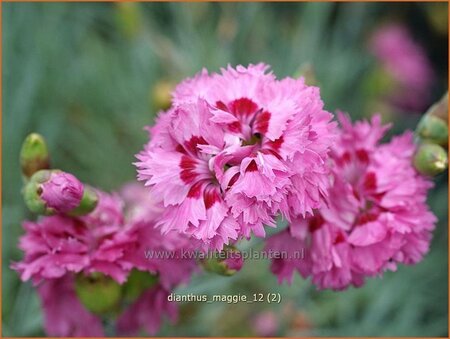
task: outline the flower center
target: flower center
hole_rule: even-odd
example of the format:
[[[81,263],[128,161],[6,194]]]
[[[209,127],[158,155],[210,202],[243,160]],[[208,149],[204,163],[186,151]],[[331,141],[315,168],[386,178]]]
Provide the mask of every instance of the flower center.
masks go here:
[[[267,131],[269,126],[269,122],[271,114],[258,105],[250,99],[244,97],[242,98],[236,99],[226,104],[222,101],[218,101],[216,104],[217,108],[232,114],[237,119],[226,126],[230,132],[240,135],[243,141],[243,145],[253,145],[261,142],[263,136]]]

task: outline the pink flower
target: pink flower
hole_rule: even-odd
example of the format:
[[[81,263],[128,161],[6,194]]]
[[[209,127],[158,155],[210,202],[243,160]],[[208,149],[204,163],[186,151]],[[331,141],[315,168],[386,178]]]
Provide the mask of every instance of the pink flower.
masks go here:
[[[193,253],[195,246],[187,237],[173,231],[163,235],[156,227],[156,220],[159,208],[151,203],[155,201],[154,200],[142,184],[128,184],[122,190],[122,195],[125,199],[126,208],[129,213],[127,213],[127,234],[132,238],[137,240],[134,245],[128,248],[124,253],[124,259],[134,267],[142,271],[147,271],[153,274],[158,274],[160,284],[166,289],[169,290],[182,283],[188,282],[197,265],[194,257],[186,255],[183,258],[183,253],[190,251]]]
[[[314,284],[321,288],[344,289],[350,285],[361,286],[364,281],[364,277],[380,275],[386,270],[395,270],[397,263],[411,264],[419,262],[428,250],[436,218],[429,210],[426,204],[427,190],[432,186],[431,182],[417,173],[412,165],[412,157],[415,149],[412,132],[407,132],[385,144],[378,144],[387,126],[381,126],[379,116],[375,116],[371,122],[357,122],[353,126],[346,116],[341,113],[339,117],[342,127],[340,137],[332,152],[334,184],[330,192],[331,199],[328,207],[323,207],[316,216],[305,219],[299,218],[293,220],[289,228],[268,241],[266,249],[274,249],[289,253],[288,259],[274,260],[272,264],[272,271],[277,274],[280,281],[285,280],[291,281],[295,269],[305,277],[311,276]],[[292,253],[306,248],[306,257],[302,260],[292,260]]]
[[[20,238],[19,246],[25,253],[24,259],[20,263],[15,263],[11,266],[19,272],[23,281],[32,278],[36,283],[44,279],[62,278],[66,273],[72,272],[77,273],[82,271],[86,273],[101,272],[112,277],[120,283],[124,282],[132,265],[123,259],[125,250],[135,243],[136,239],[129,235],[123,228],[122,203],[118,196],[112,196],[99,192],[99,203],[94,211],[87,216],[76,218],[61,215],[41,218],[38,222],[25,221],[24,226],[26,234]]]
[[[45,330],[48,336],[57,337],[103,337],[104,335],[101,320],[84,308],[84,307],[77,298],[74,287],[74,281],[72,276],[67,276],[57,279],[50,279],[39,285],[38,290],[44,313]]]
[[[299,272],[305,279],[309,275],[311,263],[309,257],[302,257],[301,253],[305,250],[306,246],[305,242],[298,239],[290,234],[288,230],[284,230],[267,239],[265,249],[272,259],[271,268],[271,272],[278,277],[278,282],[281,283],[285,280],[290,284],[292,283],[293,275],[295,271]]]
[[[161,215],[164,208],[152,195],[148,194],[148,191],[142,183],[136,182],[126,184],[121,188],[119,193],[125,203],[125,211],[127,222],[130,222],[138,220],[143,220],[154,221]]]
[[[121,314],[117,321],[116,327],[119,334],[122,335],[132,336],[138,334],[141,328],[145,329],[149,335],[155,335],[159,329],[164,317],[168,317],[171,322],[175,322],[178,316],[177,305],[168,301],[168,296],[170,293],[161,286],[156,286],[143,293],[140,297]]]
[[[399,88],[395,89],[392,99],[396,105],[410,109],[422,110],[428,104],[432,81],[434,77],[432,67],[423,48],[417,43],[412,38],[406,27],[399,24],[389,24],[378,29],[372,38],[370,47],[372,52],[379,60],[385,69],[393,78],[397,83]]]
[[[41,185],[41,189],[42,191],[40,197],[45,202],[48,207],[53,208],[56,212],[61,213],[67,212],[78,206],[83,196],[84,186],[76,177],[69,173],[59,171],[55,171],[50,174],[49,180]]]
[[[328,168],[326,164],[329,149],[334,136],[334,123],[330,123],[332,115],[325,111],[317,88],[306,86],[302,80],[286,79],[278,80],[270,73],[266,73],[268,66],[261,64],[234,68],[229,67],[220,74],[209,75],[205,69],[199,75],[180,84],[173,93],[173,105],[170,110],[159,115],[156,125],[149,129],[151,138],[145,148],[137,157],[138,179],[146,182],[153,196],[158,197],[165,210],[157,224],[164,233],[174,230],[200,240],[211,248],[220,249],[231,241],[252,235],[265,236],[264,225],[275,226],[274,218],[280,213],[289,218],[300,214],[305,215],[321,205],[327,196],[328,180]]]
[[[182,283],[188,282],[192,274],[196,269],[197,265],[193,256],[187,256],[183,257],[183,253],[193,251],[193,247],[186,238],[174,231],[164,235],[156,228],[154,223],[142,222],[135,222],[128,231],[131,237],[138,239],[133,246],[124,251],[124,260],[129,263],[134,267],[142,271],[147,271],[158,276],[160,282],[165,289],[170,289]]]
[[[118,194],[108,194],[98,191],[99,203],[94,211],[83,217],[56,216],[46,217],[37,222],[24,222],[26,233],[21,239],[19,246],[25,253],[23,260],[11,266],[21,274],[22,280],[32,279],[38,286],[46,316],[46,330],[49,335],[75,336],[90,335],[98,336],[102,335],[101,323],[80,304],[74,291],[73,280],[74,274],[88,274],[99,272],[111,277],[120,284],[125,283],[132,268],[157,275],[158,285],[144,292],[120,317],[117,324],[119,330],[124,333],[136,333],[142,326],[151,334],[156,334],[165,313],[172,321],[176,320],[177,313],[176,305],[168,303],[167,296],[171,290],[179,284],[187,282],[197,267],[195,258],[190,256],[183,257],[183,251],[192,250],[195,245],[186,236],[173,232],[163,235],[156,227],[155,221],[161,212],[161,205],[151,204],[154,201],[142,185],[134,184],[125,186],[122,191],[123,200]],[[86,326],[92,324],[92,328],[83,328],[83,321]]]

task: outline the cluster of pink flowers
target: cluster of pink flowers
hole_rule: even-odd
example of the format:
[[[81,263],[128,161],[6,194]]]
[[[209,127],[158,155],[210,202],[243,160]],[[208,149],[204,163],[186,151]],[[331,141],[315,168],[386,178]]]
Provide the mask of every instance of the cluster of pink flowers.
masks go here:
[[[428,250],[436,218],[430,211],[426,203],[426,194],[432,183],[417,173],[412,164],[412,157],[415,149],[412,132],[407,132],[385,144],[378,143],[389,126],[381,126],[380,116],[374,116],[370,122],[363,121],[352,124],[346,116],[340,114],[339,119],[342,126],[338,140],[332,149],[332,161],[333,185],[330,191],[329,205],[317,211],[313,217],[295,219],[288,228],[267,240],[266,248],[291,253],[287,258],[273,260],[271,268],[272,272],[278,276],[280,282],[284,280],[291,282],[294,272],[298,271],[303,277],[312,277],[312,281],[320,288],[344,289],[350,285],[359,286],[363,284],[365,277],[381,275],[385,270],[395,270],[398,263],[411,264],[417,263]],[[302,249],[306,249],[305,259],[296,260],[293,254]]]
[[[396,83],[396,88],[390,88],[390,99],[393,104],[401,108],[419,111],[425,109],[430,99],[431,87],[434,76],[431,64],[423,48],[412,38],[410,33],[407,28],[399,24],[390,24],[380,27],[374,34],[372,38],[370,48],[372,52],[379,61],[384,69],[393,79]]]
[[[288,78],[277,80],[264,64],[222,69],[221,74],[209,74],[204,70],[196,76],[183,82],[175,89],[171,108],[166,112],[161,112],[155,126],[150,129],[150,140],[138,157],[138,178],[150,187],[151,194],[159,198],[164,207],[164,213],[157,223],[163,232],[175,231],[188,237],[202,241],[207,248],[221,250],[223,245],[254,234],[261,237],[265,236],[264,225],[275,227],[275,217],[280,214],[289,219],[312,214],[314,209],[320,207],[326,198],[329,182],[328,154],[335,135],[335,123],[331,122],[332,115],[324,110],[318,88],[305,85],[303,79]]]
[[[165,208],[157,224],[163,233],[173,231],[203,242],[207,247],[220,250],[224,245],[251,234],[265,237],[263,225],[274,226],[276,216],[281,215],[291,223],[289,228],[268,239],[267,249],[292,252],[307,249],[306,259],[276,259],[271,268],[281,281],[291,281],[295,269],[305,277],[310,276],[319,288],[343,289],[350,285],[361,286],[365,277],[378,275],[387,269],[395,270],[397,263],[416,263],[427,252],[435,219],[426,204],[426,194],[432,183],[416,172],[411,162],[415,149],[412,133],[408,132],[386,144],[378,144],[389,126],[382,126],[378,115],[369,122],[358,122],[354,125],[341,113],[340,120],[342,126],[339,131],[324,108],[317,88],[306,86],[302,79],[275,79],[263,64],[223,69],[221,74],[209,74],[204,70],[194,78],[184,81],[174,91],[171,109],[159,115],[156,125],[149,129],[150,140],[138,157],[138,176]],[[378,41],[380,51],[389,44]]]
[[[175,321],[177,313],[176,305],[169,303],[167,297],[175,286],[188,281],[196,266],[195,260],[182,258],[177,253],[190,247],[188,240],[173,232],[164,236],[155,227],[155,220],[161,208],[154,204],[144,188],[136,183],[125,186],[121,194],[107,194],[97,190],[99,202],[93,213],[80,217],[72,217],[61,214],[45,217],[36,222],[26,221],[24,225],[26,233],[20,240],[19,246],[26,254],[21,262],[14,263],[12,267],[20,273],[21,279],[25,281],[31,279],[38,289],[44,310],[46,333],[52,336],[101,336],[103,332],[101,319],[87,310],[77,297],[74,284],[77,275],[88,275],[98,272],[110,277],[119,284],[125,284],[132,269],[150,273],[158,277],[157,284],[143,292],[138,299],[126,307],[117,320],[118,334],[136,334],[143,327],[151,334],[155,334],[158,329],[164,315]],[[174,252],[174,256],[170,258],[146,258],[144,252],[148,250]],[[55,194],[49,202],[59,202],[60,194]]]
[[[73,175],[57,171],[39,181],[37,203],[43,203],[53,215],[23,223],[26,233],[20,240],[19,246],[25,253],[23,260],[12,265],[24,281],[31,280],[37,287],[44,309],[46,332],[52,336],[102,336],[103,332],[100,316],[87,308],[77,290],[77,278],[99,274],[122,286],[127,283],[134,272],[146,272],[157,281],[143,289],[133,301],[121,305],[116,327],[119,334],[134,335],[144,327],[150,335],[156,333],[164,316],[175,321],[177,314],[176,306],[166,298],[176,286],[189,280],[197,265],[196,260],[179,255],[182,251],[235,250],[232,245],[240,239],[252,236],[265,237],[265,226],[276,227],[276,217],[281,215],[290,223],[288,228],[267,239],[266,249],[291,253],[291,257],[274,259],[271,268],[281,282],[291,282],[295,271],[311,279],[320,288],[343,289],[351,285],[360,286],[366,277],[380,275],[386,270],[395,270],[398,263],[411,264],[420,261],[427,251],[436,219],[426,205],[426,194],[432,184],[413,169],[412,160],[415,149],[412,133],[408,132],[384,144],[379,143],[389,126],[381,126],[380,116],[353,124],[345,115],[339,114],[340,128],[332,120],[332,115],[324,110],[318,88],[305,85],[303,79],[286,78],[278,81],[264,64],[223,68],[221,73],[208,74],[206,70],[183,82],[174,90],[171,108],[159,114],[155,127],[148,128],[151,138],[137,157],[138,179],[145,182],[145,186],[136,183],[125,186],[118,194],[108,194],[97,190],[98,204],[93,211],[83,216],[75,216],[86,189]],[[228,273],[240,270],[243,258],[231,258],[219,263]],[[175,255],[147,257],[145,251],[169,252]],[[306,257],[300,258],[294,253],[306,249]],[[272,326],[261,330],[272,334]]]

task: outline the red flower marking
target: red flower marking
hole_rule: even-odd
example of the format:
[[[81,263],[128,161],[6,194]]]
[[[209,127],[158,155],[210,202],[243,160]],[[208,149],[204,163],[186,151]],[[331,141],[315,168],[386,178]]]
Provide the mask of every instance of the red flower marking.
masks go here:
[[[342,154],[341,159],[343,164],[348,163],[351,161],[351,154],[347,151]]]
[[[338,244],[345,241],[345,237],[344,237],[343,233],[339,232],[341,233],[338,233],[333,243],[336,244]]]
[[[231,179],[228,185],[227,189],[228,189],[235,184],[239,177],[239,173],[236,173]]]
[[[320,229],[324,222],[324,220],[322,216],[321,215],[317,215],[313,217],[312,217],[309,222],[309,228],[310,232],[313,232],[319,229]]]
[[[365,224],[369,222],[372,222],[377,220],[379,215],[378,213],[365,212],[365,213],[360,214],[357,218],[355,222],[355,225],[361,225]]]
[[[203,183],[200,180],[193,185],[189,191],[187,196],[188,198],[192,198],[199,199],[200,197],[201,196]]]
[[[229,105],[230,109],[230,112],[239,118],[244,118],[249,116],[253,114],[258,110],[258,106],[251,100],[247,98],[241,98],[231,102]]]
[[[273,141],[270,141],[270,139],[267,143],[267,146],[271,148],[273,151],[278,152],[280,149],[284,141],[284,139],[282,135],[281,137]]]
[[[374,172],[368,172],[365,177],[364,179],[363,186],[366,191],[373,191],[375,190],[377,185],[377,181],[376,176]]]
[[[253,128],[253,132],[256,133],[264,134],[267,132],[271,115],[269,112],[265,111],[260,113],[256,116],[256,117]]]
[[[208,209],[214,205],[214,203],[219,202],[220,200],[220,196],[217,188],[215,187],[210,187],[204,190],[204,197],[205,205],[206,209]]]
[[[192,154],[198,154],[198,150],[197,146],[200,145],[206,145],[208,144],[204,138],[203,137],[193,136],[192,136],[190,140],[185,142],[184,145],[185,149]]]
[[[253,172],[258,170],[258,168],[256,163],[253,159],[249,164],[246,169],[246,172]]]
[[[359,160],[363,163],[367,164],[369,161],[369,156],[365,149],[359,149],[356,151],[356,155]]]
[[[189,184],[193,182],[197,176],[197,172],[196,174],[195,171],[197,165],[197,161],[194,159],[190,157],[186,156],[182,156],[182,158],[180,162],[180,169],[181,167],[180,178],[187,184]]]

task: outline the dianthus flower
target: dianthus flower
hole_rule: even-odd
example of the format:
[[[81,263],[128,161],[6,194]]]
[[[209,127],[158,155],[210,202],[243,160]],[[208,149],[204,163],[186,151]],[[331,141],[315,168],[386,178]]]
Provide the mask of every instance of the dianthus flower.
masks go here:
[[[150,196],[142,184],[127,184],[121,191],[121,195],[124,199],[127,210],[127,234],[131,237],[137,239],[133,247],[128,248],[124,253],[124,260],[128,262],[135,268],[141,271],[145,271],[159,275],[159,282],[166,290],[170,290],[174,287],[189,280],[192,273],[196,268],[196,261],[192,258],[183,256],[183,252],[191,251],[195,251],[195,245],[184,236],[176,232],[170,232],[163,235],[155,226],[155,222],[161,213],[161,209],[155,204],[155,200]]]
[[[141,153],[137,155],[138,179],[146,182],[153,197],[159,198],[164,207],[164,211],[158,223],[163,233],[174,230],[200,240],[209,248],[221,250],[225,244],[242,237],[249,237],[252,231],[256,236],[265,236],[264,225],[275,226],[275,217],[280,213],[288,219],[292,216],[311,214],[313,209],[320,207],[326,197],[329,185],[327,160],[330,146],[334,137],[334,125],[331,114],[323,110],[318,88],[306,86],[303,80],[288,78],[278,81],[271,73],[267,73],[268,66],[261,64],[223,69],[221,74],[209,74],[204,70],[196,76],[181,83],[174,91],[172,108],[160,114],[154,127],[150,128],[150,140]]]
[[[19,240],[19,248],[23,250],[25,255],[22,261],[12,266],[21,273],[21,279],[25,281],[31,278],[37,283],[44,279],[59,278],[70,272],[74,273],[83,272],[87,273],[100,272],[110,276],[118,282],[123,283],[131,266],[127,261],[122,260],[125,249],[129,248],[137,240],[123,231],[123,216],[122,211],[123,203],[117,195],[111,195],[98,191],[99,199],[98,205],[92,213],[86,216],[76,218],[60,215],[45,217],[36,222],[30,221],[24,221],[24,227],[27,233]]]
[[[334,184],[330,192],[330,201],[328,207],[321,208],[313,217],[294,219],[287,229],[269,239],[266,248],[278,251],[286,251],[290,255],[273,260],[271,268],[273,273],[277,275],[280,282],[284,280],[291,282],[294,271],[298,271],[303,277],[311,276],[313,283],[320,288],[343,289],[352,284],[356,286],[363,284],[365,277],[380,275],[386,270],[395,270],[398,263],[411,264],[419,262],[428,250],[436,218],[429,210],[426,203],[426,194],[432,183],[416,172],[412,164],[412,159],[415,149],[412,132],[407,132],[384,144],[378,143],[389,126],[381,126],[379,115],[374,117],[370,122],[363,121],[352,124],[342,113],[339,118],[342,128],[338,141],[332,152]],[[298,258],[297,253],[305,250],[305,258]]]
[[[116,326],[118,332],[122,335],[137,335],[140,329],[145,329],[149,335],[155,335],[159,329],[164,317],[167,317],[172,323],[176,321],[178,317],[178,309],[176,304],[168,301],[168,296],[171,292],[160,285],[158,285],[147,290],[129,307],[121,314],[117,321]]]
[[[23,261],[11,265],[20,273],[22,281],[32,279],[37,286],[44,312],[45,326],[47,334],[53,336],[102,336],[103,332],[100,318],[89,311],[77,297],[75,286],[76,277],[101,273],[112,278],[121,285],[126,282],[132,269],[150,273],[142,279],[153,276],[157,282],[141,292],[118,319],[117,328],[120,333],[138,333],[141,328],[147,329],[151,335],[156,334],[165,313],[172,321],[176,320],[177,307],[168,302],[166,296],[178,285],[188,281],[196,267],[195,259],[181,258],[180,251],[184,248],[190,248],[188,240],[178,233],[173,232],[163,236],[155,227],[155,220],[162,210],[159,206],[152,204],[153,199],[147,194],[141,194],[146,189],[137,184],[125,186],[121,194],[107,194],[97,190],[99,202],[95,210],[86,216],[72,217],[61,215],[45,217],[36,222],[28,221],[24,223],[26,233],[20,240],[19,246],[25,253]],[[140,317],[136,317],[131,323],[129,320],[137,309],[140,313]],[[147,257],[145,251],[160,252],[153,257]]]
[[[78,299],[75,291],[74,282],[74,276],[66,275],[60,278],[47,280],[42,282],[37,289],[42,305],[45,331],[48,336],[69,337],[103,337],[104,335],[101,319],[87,310]]]
[[[434,75],[430,62],[423,48],[412,38],[410,33],[407,28],[399,24],[390,24],[377,29],[372,38],[370,47],[372,52],[381,63],[383,67],[392,77],[397,84],[396,88],[393,89],[390,98],[394,104],[404,108],[416,110],[422,110],[429,102],[431,86]]]

